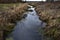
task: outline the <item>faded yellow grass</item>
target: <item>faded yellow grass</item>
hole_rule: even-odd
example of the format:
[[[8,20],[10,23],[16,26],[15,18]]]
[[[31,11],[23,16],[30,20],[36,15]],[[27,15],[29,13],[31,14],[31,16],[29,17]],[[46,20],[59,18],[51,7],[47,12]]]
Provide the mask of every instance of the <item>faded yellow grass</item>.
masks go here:
[[[60,3],[58,2],[54,2],[56,3],[44,3],[40,5],[41,4],[36,4],[39,6],[36,6],[36,10],[38,14],[39,15],[41,20],[47,23],[47,24],[43,31],[45,32],[43,34],[45,35],[46,39],[47,40],[51,40],[50,38],[52,38],[52,40],[53,40],[60,40],[60,35],[59,37],[60,33]]]
[[[7,31],[4,33],[8,34],[11,30],[12,31],[15,25],[15,23],[17,20],[21,20],[24,13],[25,11],[26,13],[27,5],[29,4],[25,3],[21,3],[17,4],[0,4],[0,31],[4,31],[2,32]],[[2,35],[1,37],[2,33],[1,32],[0,36],[0,40],[2,40]]]

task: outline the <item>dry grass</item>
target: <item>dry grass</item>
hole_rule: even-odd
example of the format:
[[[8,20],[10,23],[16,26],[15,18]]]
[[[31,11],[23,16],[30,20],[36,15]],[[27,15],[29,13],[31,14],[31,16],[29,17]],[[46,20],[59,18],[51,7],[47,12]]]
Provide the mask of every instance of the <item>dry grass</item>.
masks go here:
[[[12,29],[13,31],[14,25],[15,27],[15,23],[17,20],[21,20],[24,13],[25,11],[26,13],[27,5],[29,4],[25,3],[18,3],[16,4],[0,4],[0,30],[4,31],[2,30],[4,30],[8,32],[7,35]]]
[[[44,34],[46,37],[48,38],[46,40],[52,40],[51,39],[48,39],[49,38],[53,38],[52,39],[53,40],[60,40],[60,3],[58,2],[54,2],[56,3],[44,3],[41,5],[40,3],[36,5],[39,5],[37,6],[36,6],[36,10],[38,14],[40,17],[40,19],[47,23],[46,27],[44,29]]]

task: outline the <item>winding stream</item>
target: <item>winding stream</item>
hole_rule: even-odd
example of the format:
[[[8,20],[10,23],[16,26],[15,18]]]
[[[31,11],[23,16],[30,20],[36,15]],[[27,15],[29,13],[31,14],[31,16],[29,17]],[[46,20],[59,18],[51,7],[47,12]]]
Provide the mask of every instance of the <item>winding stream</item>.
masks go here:
[[[39,28],[45,25],[44,23],[41,22],[43,21],[39,20],[39,16],[36,15],[36,12],[33,7],[31,9],[30,7],[31,11],[32,9],[33,11],[26,12],[25,14],[27,14],[27,17],[26,17],[20,21],[17,22],[17,25],[16,25],[12,34],[13,39],[16,40],[42,40],[42,35],[39,34]]]

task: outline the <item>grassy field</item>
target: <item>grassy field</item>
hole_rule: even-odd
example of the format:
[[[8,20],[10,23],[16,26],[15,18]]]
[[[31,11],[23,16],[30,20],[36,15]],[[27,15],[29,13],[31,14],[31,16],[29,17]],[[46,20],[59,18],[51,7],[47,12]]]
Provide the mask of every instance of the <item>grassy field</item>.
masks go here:
[[[27,5],[29,4],[25,3],[11,3],[7,4],[0,4],[0,30],[3,30],[1,31],[5,30],[7,35],[9,33],[13,30],[13,29],[15,25],[16,21],[21,20],[24,14],[24,12],[26,12],[28,6]],[[1,40],[1,36],[2,37],[0,33],[0,40]]]
[[[19,5],[23,4],[21,3],[6,3],[4,4],[0,4],[0,10],[5,10],[9,8],[13,7],[13,8],[18,6]]]
[[[46,27],[44,28],[43,29],[44,33],[43,33],[46,38],[46,39],[43,40],[47,40],[60,40],[60,2],[56,2],[52,3],[41,3],[43,4],[39,3],[36,5],[36,10],[38,14],[39,15],[41,20],[47,23]],[[38,5],[38,6],[37,7],[37,5]],[[50,39],[50,38],[51,38],[52,39]]]

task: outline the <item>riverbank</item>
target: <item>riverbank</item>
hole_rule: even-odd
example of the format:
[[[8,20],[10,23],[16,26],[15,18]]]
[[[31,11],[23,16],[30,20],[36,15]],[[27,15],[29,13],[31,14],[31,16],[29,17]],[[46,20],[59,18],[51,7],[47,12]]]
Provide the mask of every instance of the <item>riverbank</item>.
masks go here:
[[[46,38],[46,39],[43,40],[60,40],[60,2],[55,2],[53,3],[38,3],[36,6],[36,10],[38,14],[39,15],[41,20],[47,23],[46,27],[44,28],[43,29],[44,33],[43,33]],[[37,5],[38,5],[38,6],[37,7]]]
[[[15,25],[15,23],[17,20],[21,20],[23,15],[24,15],[24,12],[26,12],[28,6],[27,5],[29,4],[25,3],[19,3],[13,4],[15,3],[11,4],[13,3],[9,4],[0,4],[0,31],[4,31],[3,30],[8,32],[12,30],[12,29]],[[4,35],[2,35],[4,34],[0,32],[0,40],[2,40],[2,36],[6,36]]]

